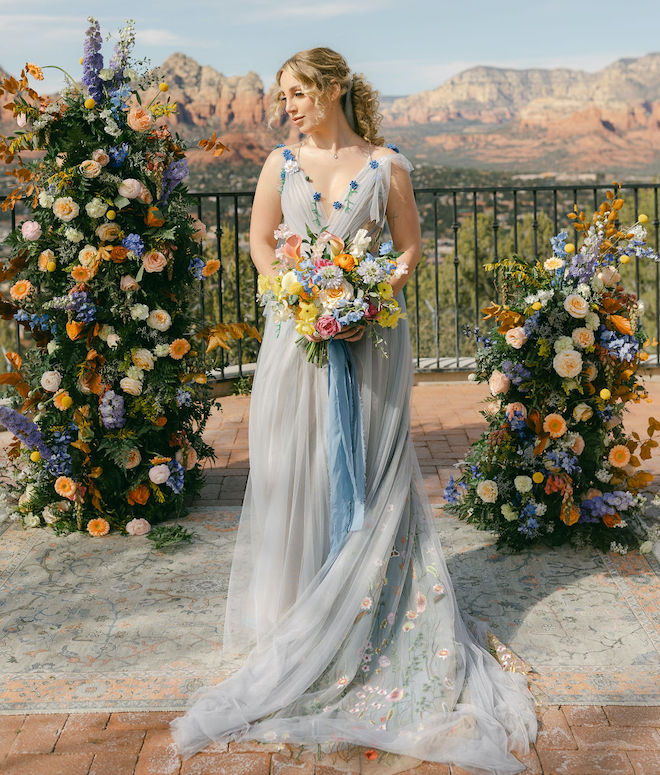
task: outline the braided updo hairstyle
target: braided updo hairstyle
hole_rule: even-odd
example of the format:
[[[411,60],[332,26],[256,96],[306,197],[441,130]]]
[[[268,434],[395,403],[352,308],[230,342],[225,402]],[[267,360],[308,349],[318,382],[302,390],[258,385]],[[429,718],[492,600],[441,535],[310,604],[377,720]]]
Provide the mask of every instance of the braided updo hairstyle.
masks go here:
[[[373,88],[362,74],[356,73],[352,74],[344,58],[338,53],[328,47],[319,47],[298,52],[291,57],[278,69],[276,80],[278,88],[283,71],[287,70],[296,77],[319,109],[323,111],[325,97],[333,82],[341,85],[341,106],[344,107],[347,88],[352,75],[351,99],[357,134],[374,145],[384,145],[384,138],[377,133],[383,116],[379,113],[378,92]],[[270,122],[280,118],[282,110],[282,92],[279,88],[274,91]]]

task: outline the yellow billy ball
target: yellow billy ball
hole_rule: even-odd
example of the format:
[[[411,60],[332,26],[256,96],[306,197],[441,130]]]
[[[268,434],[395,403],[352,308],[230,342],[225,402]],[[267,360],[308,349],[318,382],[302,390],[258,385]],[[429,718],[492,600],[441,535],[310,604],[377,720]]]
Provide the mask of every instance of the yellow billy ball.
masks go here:
[[[30,455],[30,459],[31,461],[36,463],[40,461],[41,459],[41,455],[39,451],[38,450],[34,450]]]
[[[648,216],[645,214],[639,214],[638,218],[638,222],[641,224],[646,224],[648,221]]]
[[[111,221],[115,219],[116,217],[116,212],[113,210],[108,210],[106,213],[106,218]]]
[[[599,394],[601,399],[606,400],[607,400],[611,398],[611,391],[606,388],[602,388]]]
[[[629,263],[631,257],[625,254],[621,256],[620,257],[620,263],[625,264]]]
[[[532,304],[532,307],[534,310],[538,310],[542,308],[542,303],[539,301],[537,301]]]
[[[60,400],[61,406],[65,409],[66,409],[70,408],[73,404],[73,399],[68,394],[67,396],[63,396]]]
[[[54,272],[56,269],[56,262],[52,261],[49,261],[46,267],[48,272]]]
[[[541,483],[544,479],[544,475],[540,472],[535,472],[532,476],[532,478],[533,482],[537,484]]]
[[[167,83],[163,82],[162,81],[159,85],[159,90],[162,92],[167,92],[169,88]]]
[[[91,97],[89,97],[84,101],[84,105],[87,109],[91,109],[90,110],[94,108],[96,104],[95,100]]]
[[[80,64],[82,65],[84,61],[84,58],[82,57],[80,57],[79,61],[79,65]]]
[[[569,254],[575,252],[575,245],[572,243],[567,243],[564,248],[566,253]]]

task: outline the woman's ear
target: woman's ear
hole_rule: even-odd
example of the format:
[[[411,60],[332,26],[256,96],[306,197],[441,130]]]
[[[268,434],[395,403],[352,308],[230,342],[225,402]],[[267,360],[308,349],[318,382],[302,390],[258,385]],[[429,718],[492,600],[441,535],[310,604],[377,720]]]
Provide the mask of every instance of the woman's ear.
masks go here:
[[[337,82],[333,80],[329,91],[329,95],[330,101],[335,101],[340,99],[341,93],[341,85]]]

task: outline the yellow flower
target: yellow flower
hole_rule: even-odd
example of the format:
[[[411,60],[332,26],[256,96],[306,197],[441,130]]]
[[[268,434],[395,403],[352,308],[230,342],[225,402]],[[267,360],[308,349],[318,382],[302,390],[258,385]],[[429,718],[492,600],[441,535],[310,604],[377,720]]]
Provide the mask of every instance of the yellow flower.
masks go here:
[[[96,104],[95,100],[92,97],[88,97],[84,102],[85,109],[86,108],[90,110],[94,108]]]
[[[111,221],[115,219],[116,217],[116,212],[113,210],[108,210],[106,213],[106,218]]]
[[[295,326],[296,332],[302,335],[312,335],[314,332],[314,326],[312,323],[302,320],[297,320]]]
[[[55,261],[49,261],[46,266],[47,271],[53,273],[56,269],[56,265]]]
[[[40,461],[41,459],[41,455],[39,451],[38,450],[34,450],[30,455],[30,459],[31,461],[36,463]]]
[[[535,472],[532,476],[532,478],[533,482],[538,484],[543,482],[544,478],[544,475],[540,472]]]
[[[265,293],[270,289],[271,285],[270,277],[267,275],[258,274],[258,293],[261,295]]]
[[[387,299],[392,298],[393,294],[393,289],[390,283],[385,281],[378,283],[377,289],[379,293],[383,299]]]
[[[629,263],[630,260],[630,256],[624,254],[619,257],[620,263],[625,264]]]
[[[567,243],[564,248],[565,252],[568,254],[572,254],[575,250],[575,245],[572,243]]]
[[[162,92],[167,92],[169,88],[167,83],[163,82],[162,81],[159,85],[159,90]]]
[[[316,305],[312,303],[304,302],[300,302],[299,306],[298,315],[298,319],[305,322],[311,322],[315,320],[318,313]]]
[[[602,388],[600,392],[600,396],[603,400],[607,400],[612,397],[611,396],[611,391],[606,388]]]
[[[532,309],[537,310],[541,309],[542,307],[542,303],[539,301],[537,301],[532,304]]]
[[[639,224],[644,224],[648,222],[648,217],[647,215],[642,213],[643,214],[639,214],[638,219]]]

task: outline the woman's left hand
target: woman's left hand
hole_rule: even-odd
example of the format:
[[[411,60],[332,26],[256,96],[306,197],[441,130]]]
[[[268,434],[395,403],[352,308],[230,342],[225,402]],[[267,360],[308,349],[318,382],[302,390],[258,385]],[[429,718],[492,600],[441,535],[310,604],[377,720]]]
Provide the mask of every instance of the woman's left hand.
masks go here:
[[[344,339],[349,342],[357,341],[362,338],[362,337],[367,326],[363,323],[350,326],[333,336],[334,339]],[[311,342],[320,342],[324,339],[315,333],[315,334],[304,336]]]

